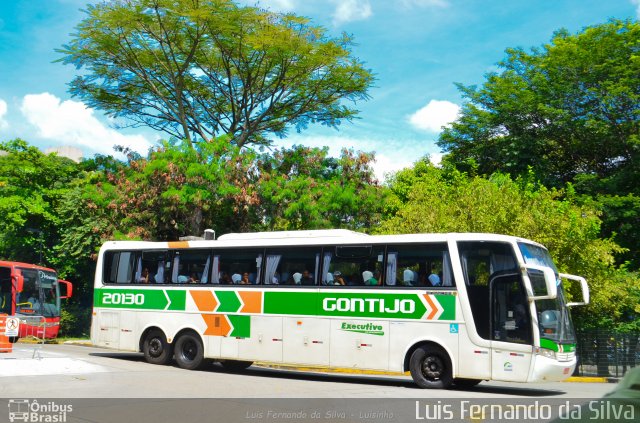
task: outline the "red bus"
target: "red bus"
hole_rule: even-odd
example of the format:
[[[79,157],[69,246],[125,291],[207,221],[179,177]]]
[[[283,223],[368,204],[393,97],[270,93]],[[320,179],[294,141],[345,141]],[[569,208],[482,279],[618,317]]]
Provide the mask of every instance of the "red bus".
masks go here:
[[[52,340],[58,336],[60,320],[60,303],[62,299],[70,298],[72,294],[72,286],[70,282],[58,279],[56,271],[52,269],[31,264],[7,261],[0,261],[0,313],[21,317],[32,316],[42,316],[44,321],[36,322],[32,319],[25,319],[34,324],[20,324],[19,338],[30,334]],[[62,296],[60,286],[64,287]]]

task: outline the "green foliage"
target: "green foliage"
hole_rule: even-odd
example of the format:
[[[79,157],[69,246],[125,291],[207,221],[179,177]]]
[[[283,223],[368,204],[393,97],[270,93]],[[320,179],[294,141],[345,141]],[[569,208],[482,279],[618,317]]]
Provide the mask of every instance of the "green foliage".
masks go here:
[[[264,223],[263,228],[269,230],[285,230],[331,228],[347,228],[359,230],[365,230],[379,222],[384,201],[382,189],[374,178],[371,166],[373,155],[344,149],[339,158],[327,157],[327,149],[308,148],[301,146],[295,146],[290,149],[276,150],[273,155],[263,156],[258,164],[260,177],[258,187]]]
[[[313,122],[335,127],[343,120],[352,120],[358,111],[344,105],[341,100],[365,100],[373,77],[351,53],[352,39],[347,35],[330,39],[323,28],[311,25],[307,19],[290,14],[278,14],[254,7],[241,7],[229,0],[204,1],[180,0],[116,0],[88,6],[85,19],[78,25],[70,43],[57,51],[64,56],[59,60],[85,70],[71,82],[71,93],[92,107],[104,110],[109,116],[129,118],[135,125],[148,126],[187,141],[209,141],[227,133],[236,146],[270,145],[269,135],[284,136],[291,125],[301,130]]]
[[[571,186],[564,190],[548,189],[534,181],[531,175],[513,180],[507,175],[496,173],[488,179],[467,176],[452,168],[439,169],[422,160],[412,169],[406,169],[395,174],[388,182],[393,197],[390,201],[390,217],[379,226],[379,233],[462,232],[481,232],[513,235],[537,241],[548,248],[561,272],[578,274],[588,278],[593,302],[586,308],[579,308],[574,312],[583,323],[594,325],[605,324],[605,317],[621,327],[631,321],[637,321],[640,281],[637,275],[614,266],[614,255],[623,250],[610,239],[600,239],[600,222],[598,210],[578,202]],[[569,296],[576,287],[568,285]]]
[[[59,337],[88,337],[91,320],[91,314],[92,308],[90,307],[74,304],[72,305],[63,305],[60,318],[60,328]]]
[[[38,149],[29,145],[23,140],[18,139],[0,144],[0,151],[5,152],[0,158],[0,215],[4,218],[0,219],[0,257],[30,262],[48,264],[55,258],[52,248],[59,240],[59,222],[61,217],[58,208],[64,197],[70,182],[80,174],[80,170],[70,159],[58,157],[54,154],[45,155]]]
[[[636,258],[640,252],[640,241],[634,229],[639,224],[640,168],[640,59],[637,54],[640,37],[640,22],[612,20],[604,24],[591,26],[574,35],[564,30],[557,31],[550,43],[527,52],[519,48],[507,50],[505,59],[499,63],[502,72],[489,74],[481,87],[458,86],[468,101],[463,107],[461,118],[441,134],[438,144],[448,153],[444,160],[464,172],[488,176],[496,172],[508,173],[514,177],[526,175],[530,169],[545,185],[560,188],[573,181],[577,192],[598,200],[604,213],[602,231],[603,238],[612,237],[629,252],[618,257],[619,262],[630,261],[630,268],[640,267]]]

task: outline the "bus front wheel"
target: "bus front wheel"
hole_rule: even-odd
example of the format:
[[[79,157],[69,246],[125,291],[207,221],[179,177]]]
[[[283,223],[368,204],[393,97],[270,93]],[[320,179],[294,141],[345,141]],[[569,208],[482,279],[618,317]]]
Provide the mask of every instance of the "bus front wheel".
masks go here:
[[[179,336],[175,345],[175,359],[178,366],[184,369],[193,370],[201,368],[206,362],[204,359],[204,351],[202,342],[199,336],[193,333],[188,332]]]
[[[415,383],[421,388],[440,389],[447,389],[452,385],[453,381],[451,362],[447,353],[442,348],[431,345],[418,347],[413,353],[410,359],[410,372]]]
[[[146,361],[152,364],[156,364],[163,365],[168,363],[172,357],[172,349],[171,344],[168,343],[163,332],[156,329],[154,329],[149,331],[145,337],[143,344],[143,351]]]

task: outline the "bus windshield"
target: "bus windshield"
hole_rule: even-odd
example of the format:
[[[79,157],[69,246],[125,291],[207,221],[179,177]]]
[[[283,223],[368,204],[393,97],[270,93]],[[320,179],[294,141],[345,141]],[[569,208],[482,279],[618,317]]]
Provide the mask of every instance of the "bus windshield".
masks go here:
[[[16,312],[21,314],[38,315],[46,317],[58,317],[60,314],[60,296],[56,273],[48,271],[21,268],[21,271],[24,278],[24,284],[23,291],[17,295],[16,302]]]
[[[536,301],[536,306],[538,321],[538,327],[541,339],[546,339],[558,344],[568,344],[576,342],[575,333],[569,312],[565,301],[561,283],[557,269],[549,253],[545,248],[531,244],[519,243],[519,247],[526,264],[531,264],[550,267],[555,273],[558,283],[558,294],[556,298],[551,300],[540,300]]]

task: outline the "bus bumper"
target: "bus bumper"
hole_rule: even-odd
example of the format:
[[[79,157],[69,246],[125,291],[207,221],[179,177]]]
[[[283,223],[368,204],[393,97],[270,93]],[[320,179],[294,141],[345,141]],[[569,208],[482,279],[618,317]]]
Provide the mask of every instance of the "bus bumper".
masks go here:
[[[574,370],[577,364],[577,361],[575,357],[568,361],[560,361],[538,355],[534,355],[534,361],[531,374],[527,382],[553,382],[562,381],[572,376]]]

